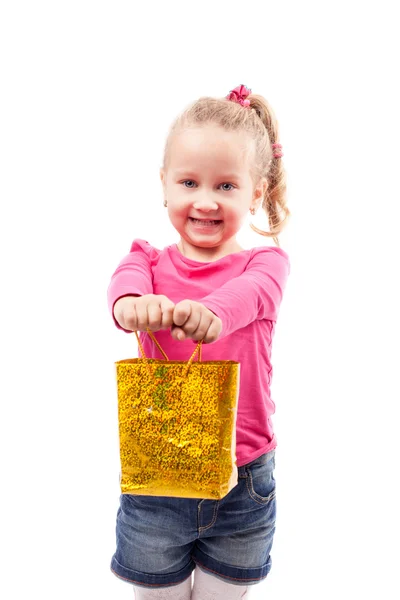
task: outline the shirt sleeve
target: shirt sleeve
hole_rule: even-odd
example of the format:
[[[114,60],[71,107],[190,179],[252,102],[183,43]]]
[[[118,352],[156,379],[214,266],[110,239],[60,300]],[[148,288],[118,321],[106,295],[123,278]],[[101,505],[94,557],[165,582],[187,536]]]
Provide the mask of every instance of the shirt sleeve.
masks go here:
[[[198,300],[218,316],[222,322],[222,330],[218,340],[228,335],[239,329],[244,327],[256,320],[266,319],[276,321],[290,269],[290,262],[287,253],[280,248],[270,247],[265,247],[254,254],[243,273],[227,282],[210,294]]]
[[[119,298],[129,295],[138,295],[153,294],[153,285],[150,254],[151,247],[149,243],[143,240],[134,240],[131,246],[129,254],[121,260],[113,274],[107,292],[108,309],[111,315],[117,328],[131,334],[132,332],[121,327],[116,320],[113,313],[114,305]]]

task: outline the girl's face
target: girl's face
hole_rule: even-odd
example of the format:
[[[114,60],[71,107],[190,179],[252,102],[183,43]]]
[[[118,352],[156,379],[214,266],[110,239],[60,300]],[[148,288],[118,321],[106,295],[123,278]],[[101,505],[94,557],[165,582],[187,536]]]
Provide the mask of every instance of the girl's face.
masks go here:
[[[250,208],[257,208],[262,200],[264,187],[267,185],[264,179],[255,189],[250,174],[252,151],[248,138],[237,132],[227,131],[215,125],[209,125],[199,128],[193,128],[174,135],[170,148],[169,163],[166,170],[162,169],[160,173],[169,216],[172,224],[181,237],[178,247],[184,255],[194,260],[205,261],[216,259],[241,249],[235,238],[247,215]]]

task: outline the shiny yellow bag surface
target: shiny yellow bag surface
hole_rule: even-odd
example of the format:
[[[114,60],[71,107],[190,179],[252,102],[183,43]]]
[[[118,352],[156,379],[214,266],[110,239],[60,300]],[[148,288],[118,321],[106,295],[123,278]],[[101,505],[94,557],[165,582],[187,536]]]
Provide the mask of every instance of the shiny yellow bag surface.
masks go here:
[[[236,424],[239,383],[240,363],[232,361],[201,361],[201,341],[188,361],[170,361],[152,333],[147,331],[164,356],[165,360],[146,358],[139,336],[135,331],[143,358],[132,358],[115,362],[116,369],[121,470],[120,479],[121,492],[126,494],[164,496],[209,499],[222,499],[239,482],[236,460]],[[198,361],[193,360],[198,353]]]

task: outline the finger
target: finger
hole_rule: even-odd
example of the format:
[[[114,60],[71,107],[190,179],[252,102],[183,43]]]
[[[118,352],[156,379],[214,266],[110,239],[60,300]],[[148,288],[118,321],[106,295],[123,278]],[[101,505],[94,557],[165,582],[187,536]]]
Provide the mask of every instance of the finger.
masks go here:
[[[135,308],[135,304],[129,307],[129,309],[126,309],[122,312],[121,317],[118,321],[123,328],[129,330],[133,331],[137,330],[137,316]]]
[[[162,318],[162,314],[159,300],[158,302],[156,299],[155,301],[151,302],[147,305],[148,327],[151,331],[158,331],[161,327]]]
[[[136,311],[136,318],[137,324],[136,326],[137,330],[142,331],[146,331],[148,324],[147,303],[145,302],[139,302],[135,305]]]
[[[201,309],[197,310],[196,309],[192,311],[190,318],[187,321],[182,327],[187,337],[197,340],[201,339],[208,329],[211,320]]]
[[[175,305],[173,316],[173,323],[179,327],[185,324],[191,313],[191,305],[190,301],[184,300]]]
[[[205,343],[212,343],[216,341],[220,335],[220,334],[222,330],[222,323],[220,319],[219,318],[215,319],[215,317],[211,322],[211,323],[205,335],[204,340]]]
[[[172,301],[167,298],[161,300],[160,307],[161,305],[161,316],[162,314],[161,327],[163,329],[167,329],[172,326],[173,322],[173,316],[175,305]]]
[[[174,339],[178,341],[182,341],[186,339],[186,337],[185,333],[182,328],[173,325],[171,329],[171,335],[173,338]]]

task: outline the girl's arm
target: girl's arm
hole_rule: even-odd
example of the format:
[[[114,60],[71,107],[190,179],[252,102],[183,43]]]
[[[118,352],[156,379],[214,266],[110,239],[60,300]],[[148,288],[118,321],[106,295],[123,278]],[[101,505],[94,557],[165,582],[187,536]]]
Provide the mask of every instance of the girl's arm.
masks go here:
[[[143,296],[149,294],[153,294],[153,289],[152,274],[149,254],[146,251],[146,246],[150,246],[143,240],[134,240],[129,253],[121,260],[113,274],[107,292],[108,309],[111,315],[117,328],[128,333],[133,332],[122,328],[116,320],[114,314],[114,306],[118,299],[124,296]]]
[[[226,336],[256,320],[266,319],[276,321],[290,269],[290,262],[287,253],[280,248],[272,247],[265,247],[256,250],[255,254],[248,264],[245,271],[239,276],[232,279],[208,295],[198,300],[222,320],[222,329],[219,339]]]

